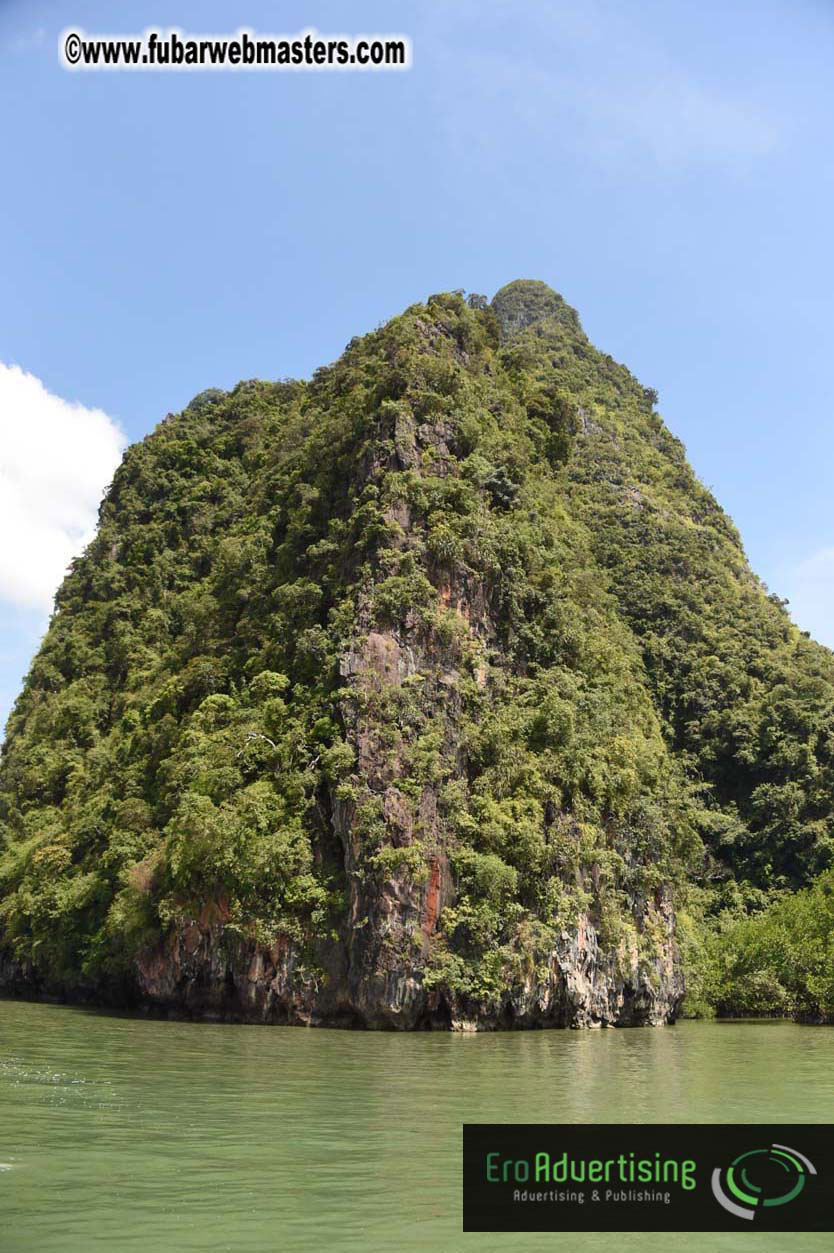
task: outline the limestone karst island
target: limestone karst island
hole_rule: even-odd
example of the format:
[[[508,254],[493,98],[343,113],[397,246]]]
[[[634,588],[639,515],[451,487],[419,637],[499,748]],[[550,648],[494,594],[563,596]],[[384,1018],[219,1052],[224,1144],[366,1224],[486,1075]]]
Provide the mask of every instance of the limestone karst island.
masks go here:
[[[834,975],[817,942],[834,926],[832,859],[834,784],[834,655],[805,636],[749,568],[735,526],[688,466],[683,448],[658,415],[656,394],[588,341],[575,311],[543,283],[519,280],[494,296],[435,295],[357,340],[308,382],[243,382],[229,393],[209,389],[128,450],[101,507],[98,534],[60,586],[51,623],[10,718],[0,771],[0,981],[5,992],[189,1016],[278,1023],[409,1029],[481,1029],[662,1024],[683,1013],[789,1014],[813,1022],[834,1016]]]

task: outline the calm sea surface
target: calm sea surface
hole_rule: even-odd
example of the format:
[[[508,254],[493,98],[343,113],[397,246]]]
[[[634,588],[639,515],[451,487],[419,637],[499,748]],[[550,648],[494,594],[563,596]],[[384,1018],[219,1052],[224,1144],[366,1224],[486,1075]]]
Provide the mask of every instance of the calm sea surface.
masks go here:
[[[371,1250],[669,1250],[668,1235],[463,1235],[460,1229],[460,1149],[462,1121],[834,1121],[834,1029],[804,1028],[781,1022],[682,1023],[673,1028],[574,1032],[554,1031],[468,1036],[440,1034],[405,1035],[148,1021],[55,1006],[0,1002],[0,1251],[82,1253],[91,1250]],[[820,1250],[834,1247],[831,1235],[725,1235],[675,1236],[673,1245],[687,1250]]]

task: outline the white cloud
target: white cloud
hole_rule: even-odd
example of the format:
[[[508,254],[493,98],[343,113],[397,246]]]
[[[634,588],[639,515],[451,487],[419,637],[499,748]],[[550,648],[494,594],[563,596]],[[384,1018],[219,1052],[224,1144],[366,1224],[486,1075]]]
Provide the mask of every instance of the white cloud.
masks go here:
[[[690,162],[751,160],[768,154],[780,140],[780,127],[775,117],[759,103],[746,99],[743,95],[690,79],[679,67],[672,66],[645,82],[638,77],[623,79],[609,87],[585,90],[583,102],[587,117],[597,131],[608,136],[609,149],[627,151],[633,146],[642,149],[664,166],[681,166]]]
[[[646,160],[665,172],[715,163],[742,169],[785,144],[787,124],[761,86],[740,83],[717,70],[710,71],[678,41],[669,42],[651,21],[637,20],[633,11],[603,0],[586,0],[581,4],[542,6],[525,17],[534,29],[521,48],[509,23],[506,48],[482,45],[475,40],[464,49],[449,50],[447,4],[437,5],[434,56],[444,67],[441,121],[449,141],[464,157],[473,150],[493,151],[499,142],[511,153],[519,129],[546,145],[548,160],[563,150],[609,168],[631,168],[635,160]],[[461,3],[454,7],[457,21],[461,16]],[[472,2],[472,16],[483,6]],[[508,14],[518,7],[506,4]]]
[[[120,458],[127,439],[107,413],[67,401],[48,392],[40,380],[17,367],[0,364],[0,600],[19,608],[49,609],[56,590],[71,559],[79,553],[94,534],[99,502]]]
[[[17,51],[23,51],[39,47],[43,44],[46,36],[46,30],[42,25],[27,33],[19,35],[14,41],[13,46]]]
[[[811,636],[834,649],[834,547],[822,547],[791,569],[781,583],[790,602],[789,609],[792,617],[799,627],[810,632]]]

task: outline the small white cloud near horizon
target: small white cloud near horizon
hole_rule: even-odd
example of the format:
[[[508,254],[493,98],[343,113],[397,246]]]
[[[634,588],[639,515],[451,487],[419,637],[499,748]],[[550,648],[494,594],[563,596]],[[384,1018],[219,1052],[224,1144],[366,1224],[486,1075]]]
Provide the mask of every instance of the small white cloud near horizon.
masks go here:
[[[57,589],[71,561],[94,536],[99,502],[120,460],[127,439],[115,421],[101,409],[91,409],[50,393],[38,378],[15,365],[0,364],[0,591],[0,601],[18,608],[50,611]]]
[[[40,47],[43,43],[46,37],[46,29],[42,25],[27,33],[19,35],[14,41],[12,45],[16,51],[25,51]]]
[[[562,149],[578,154],[582,160],[615,171],[627,169],[633,179],[634,161],[649,161],[667,176],[691,168],[720,165],[738,174],[785,146],[795,122],[774,104],[770,94],[721,73],[717,65],[705,73],[702,65],[688,56],[685,47],[669,41],[651,20],[641,22],[614,0],[584,0],[582,5],[541,6],[528,16],[533,34],[523,55],[512,42],[505,47],[484,47],[475,41],[463,49],[448,45],[448,5],[435,0],[437,26],[433,30],[432,55],[452,72],[439,99],[443,132],[462,160],[493,151],[497,142],[508,153],[519,128],[540,140],[550,160]],[[473,0],[459,0],[454,13],[468,12],[475,22],[482,6]],[[473,103],[472,81],[478,83],[478,104]],[[516,8],[507,0],[503,6],[509,16]],[[484,108],[490,109],[488,125],[484,121]]]
[[[789,570],[780,582],[789,602],[789,611],[793,620],[801,629],[809,631],[812,637],[830,648],[834,648],[834,545],[818,549]]]

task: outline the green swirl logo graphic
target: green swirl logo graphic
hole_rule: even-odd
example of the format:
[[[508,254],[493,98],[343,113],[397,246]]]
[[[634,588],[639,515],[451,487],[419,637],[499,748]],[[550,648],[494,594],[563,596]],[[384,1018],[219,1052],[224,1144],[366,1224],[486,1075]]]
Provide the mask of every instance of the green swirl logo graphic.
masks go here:
[[[797,1150],[774,1142],[769,1148],[754,1149],[740,1154],[726,1170],[718,1167],[713,1170],[711,1184],[714,1197],[724,1209],[740,1218],[752,1221],[761,1209],[788,1204],[802,1193],[808,1175],[816,1175],[817,1171],[811,1161]]]

